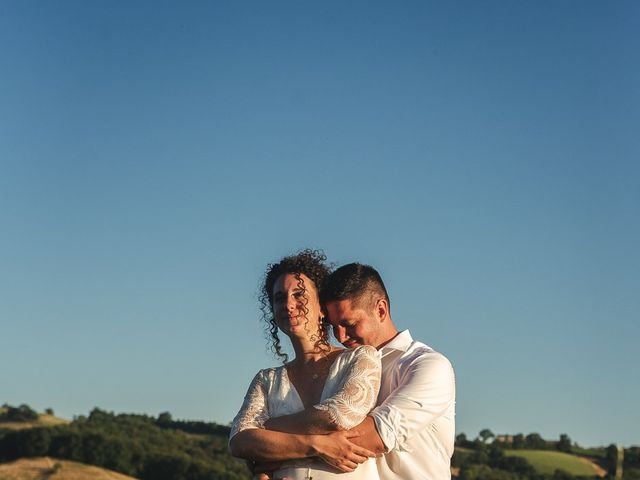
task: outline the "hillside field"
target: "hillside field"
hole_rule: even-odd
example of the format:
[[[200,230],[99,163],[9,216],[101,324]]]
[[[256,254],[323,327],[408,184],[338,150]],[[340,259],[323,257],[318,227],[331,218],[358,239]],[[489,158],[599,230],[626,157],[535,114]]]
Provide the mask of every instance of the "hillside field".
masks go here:
[[[539,473],[548,474],[552,474],[558,469],[564,470],[575,476],[591,476],[596,475],[602,477],[606,475],[605,471],[597,465],[585,458],[574,455],[561,452],[544,450],[505,450],[505,455],[510,456],[518,456],[526,459]]]
[[[9,421],[0,421],[0,430],[18,430],[39,427],[62,425],[69,424],[71,421],[46,414],[39,414],[38,420],[30,421],[13,422]]]
[[[64,460],[51,459],[47,457],[36,458],[20,459],[10,463],[0,464],[0,478],[3,480],[135,480],[134,478],[111,471],[93,466],[83,464]]]

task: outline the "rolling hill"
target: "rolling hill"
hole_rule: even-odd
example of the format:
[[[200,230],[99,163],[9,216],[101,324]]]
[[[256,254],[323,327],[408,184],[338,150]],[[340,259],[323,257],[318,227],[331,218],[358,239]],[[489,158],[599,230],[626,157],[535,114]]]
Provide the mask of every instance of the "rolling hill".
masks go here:
[[[606,476],[606,471],[596,464],[588,459],[584,457],[556,451],[542,450],[505,450],[505,455],[521,457],[528,461],[534,467],[538,473],[547,474],[552,474],[557,470],[563,470],[575,476],[597,476],[602,477]]]
[[[134,478],[108,470],[97,467],[70,461],[53,459],[46,457],[38,458],[24,458],[8,463],[0,464],[0,478],[3,480],[135,480]]]
[[[37,420],[23,421],[12,421],[0,420],[0,430],[19,430],[37,427],[45,427],[70,424],[69,420],[64,419],[44,413],[39,413]],[[0,407],[0,416],[5,413],[7,409],[4,407]]]

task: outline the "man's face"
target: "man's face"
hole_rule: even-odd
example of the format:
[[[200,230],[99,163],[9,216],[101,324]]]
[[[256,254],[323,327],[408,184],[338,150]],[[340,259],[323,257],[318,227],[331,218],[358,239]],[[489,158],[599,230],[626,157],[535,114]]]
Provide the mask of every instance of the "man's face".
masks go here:
[[[352,348],[362,345],[370,345],[375,347],[379,346],[381,333],[381,323],[374,306],[369,306],[367,301],[355,303],[350,300],[339,300],[330,302],[325,305],[325,310],[329,321],[333,328],[334,335],[338,341],[348,348]]]

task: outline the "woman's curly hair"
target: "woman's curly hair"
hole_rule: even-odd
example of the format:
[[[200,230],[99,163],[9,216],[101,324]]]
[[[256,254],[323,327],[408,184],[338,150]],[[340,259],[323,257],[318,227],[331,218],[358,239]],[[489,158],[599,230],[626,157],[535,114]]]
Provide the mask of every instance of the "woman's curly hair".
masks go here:
[[[298,281],[299,286],[303,292],[304,302],[303,311],[306,319],[305,330],[309,322],[307,305],[308,299],[301,275],[308,277],[314,284],[319,296],[321,287],[325,279],[330,272],[330,267],[326,262],[326,256],[321,250],[304,249],[296,254],[285,257],[277,263],[268,264],[259,293],[259,301],[263,319],[266,323],[265,331],[267,338],[271,340],[271,349],[285,364],[288,360],[288,355],[282,351],[280,339],[278,335],[278,329],[273,312],[273,288],[276,281],[282,274],[293,274]],[[310,337],[315,343],[316,348],[320,351],[330,351],[328,336],[328,323],[320,322],[319,330]]]

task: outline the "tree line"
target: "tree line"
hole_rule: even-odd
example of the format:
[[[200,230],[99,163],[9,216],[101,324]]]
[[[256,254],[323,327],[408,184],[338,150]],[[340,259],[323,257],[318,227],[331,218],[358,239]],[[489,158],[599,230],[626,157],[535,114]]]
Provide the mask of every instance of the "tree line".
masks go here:
[[[88,417],[80,416],[67,425],[19,430],[6,432],[0,438],[0,461],[5,462],[24,457],[49,456],[99,466],[144,480],[246,480],[250,478],[249,472],[244,463],[230,456],[227,449],[228,427],[211,423],[174,421],[167,414],[157,418],[144,415],[116,414],[95,408]]]
[[[68,425],[7,431],[0,431],[0,463],[24,457],[49,456],[99,466],[144,480],[245,480],[251,478],[248,470],[242,461],[230,456],[227,449],[229,427],[209,422],[174,420],[169,412],[163,412],[157,417],[133,414],[116,414],[95,408],[88,416],[78,416]],[[576,477],[559,470],[552,475],[540,475],[523,457],[505,455],[505,450],[529,449],[536,450],[553,450],[591,457],[607,470],[613,479],[618,451],[615,445],[594,449],[583,449],[563,433],[556,441],[545,440],[538,434],[495,435],[488,429],[483,429],[472,441],[463,432],[456,437],[456,451],[452,459],[452,466],[459,469],[459,480],[585,480],[592,477]],[[38,414],[26,404],[15,407],[5,404],[0,411],[0,421],[32,422],[38,419]],[[632,447],[624,450],[624,480],[640,480],[640,447]],[[54,414],[50,408],[47,413]]]
[[[39,417],[38,413],[34,410],[27,404],[23,404],[17,407],[12,406],[7,404],[2,405],[3,411],[0,411],[0,421],[23,422],[34,421],[38,419]]]

